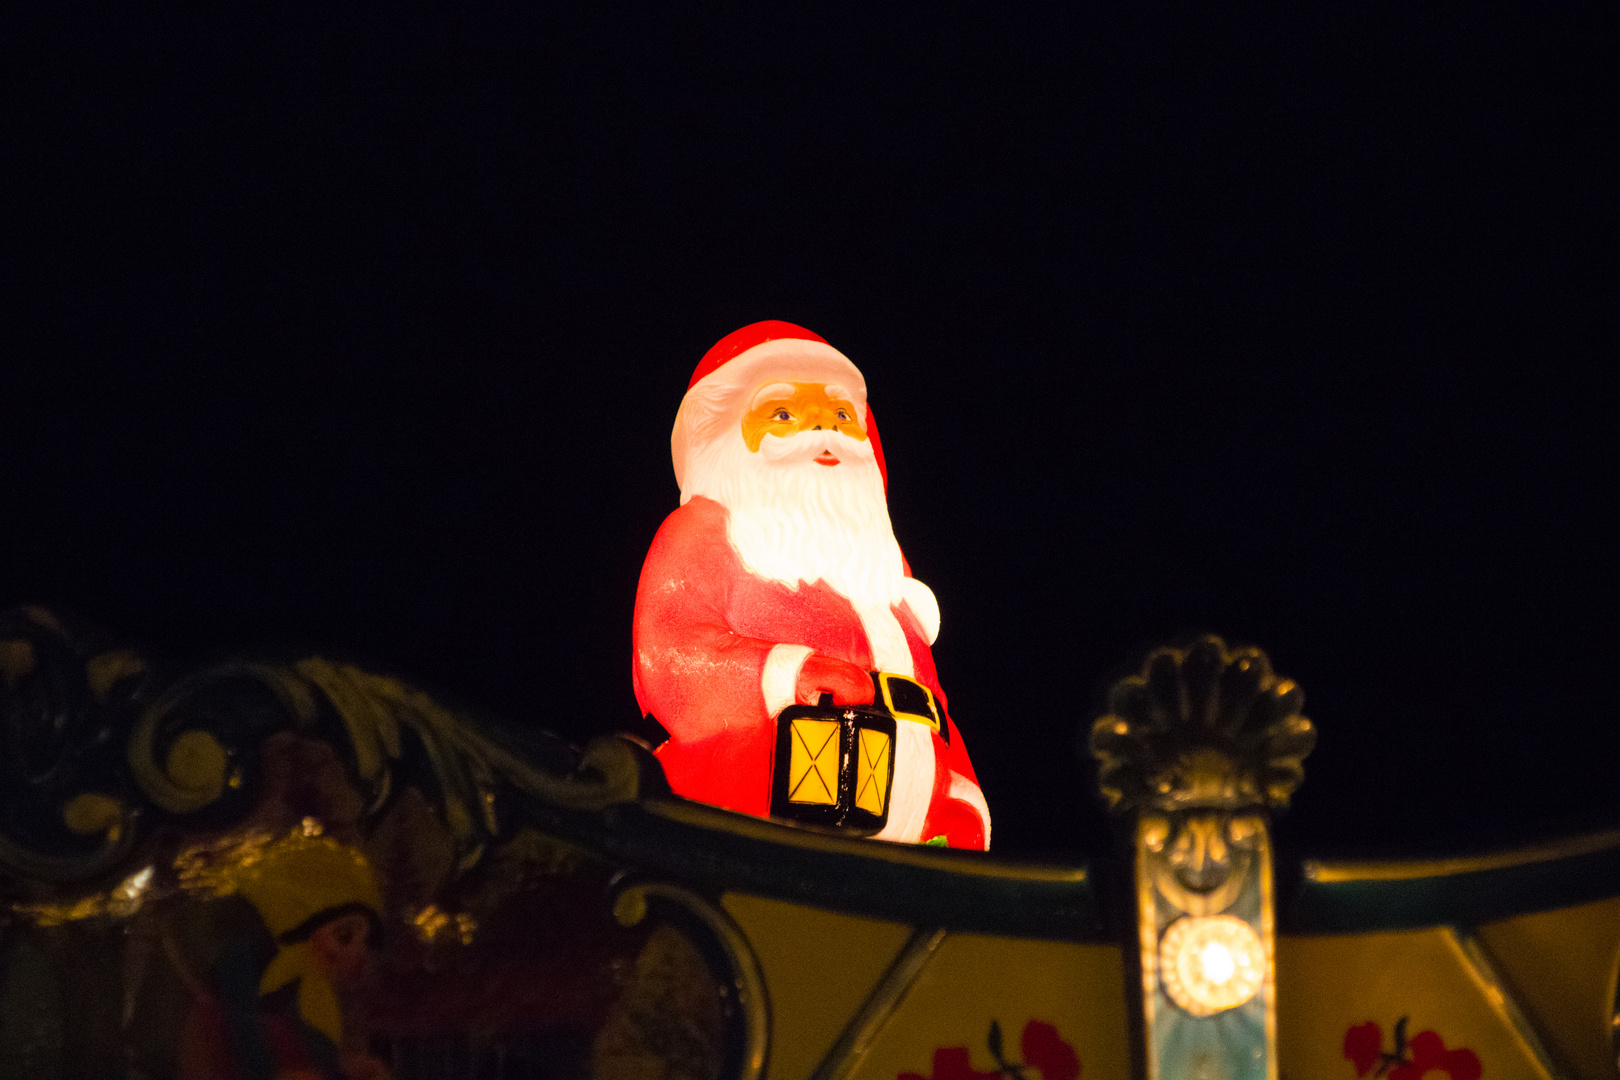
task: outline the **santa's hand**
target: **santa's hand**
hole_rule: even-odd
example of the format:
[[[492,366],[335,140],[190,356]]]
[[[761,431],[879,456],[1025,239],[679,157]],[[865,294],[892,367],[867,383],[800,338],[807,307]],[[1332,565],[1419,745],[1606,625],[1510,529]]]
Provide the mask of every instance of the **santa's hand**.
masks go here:
[[[830,656],[813,653],[802,663],[796,685],[796,700],[801,704],[819,704],[822,694],[831,694],[835,706],[870,705],[874,699],[874,687],[870,674],[858,666]]]

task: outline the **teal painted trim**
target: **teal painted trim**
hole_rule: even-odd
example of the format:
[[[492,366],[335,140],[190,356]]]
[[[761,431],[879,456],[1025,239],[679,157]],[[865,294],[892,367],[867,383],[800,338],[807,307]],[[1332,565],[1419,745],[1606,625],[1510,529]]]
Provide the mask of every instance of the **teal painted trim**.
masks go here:
[[[718,893],[737,891],[916,926],[936,927],[951,931],[1114,943],[1115,938],[1104,928],[1093,884],[1085,868],[1012,863],[983,854],[823,835],[685,803],[686,820],[677,820],[636,804],[622,804],[598,813],[567,812],[535,800],[525,800],[523,816],[544,830],[580,846],[608,862]]]

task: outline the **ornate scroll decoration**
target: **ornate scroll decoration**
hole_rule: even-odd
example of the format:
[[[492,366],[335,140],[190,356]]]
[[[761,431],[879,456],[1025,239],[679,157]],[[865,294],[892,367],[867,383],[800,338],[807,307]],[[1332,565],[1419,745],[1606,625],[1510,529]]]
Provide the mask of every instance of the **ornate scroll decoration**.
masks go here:
[[[417,745],[436,776],[443,795],[442,812],[463,853],[465,866],[476,860],[480,845],[497,832],[495,809],[498,783],[502,782],[554,805],[577,810],[597,810],[636,798],[640,780],[639,764],[631,747],[620,739],[599,739],[588,746],[572,772],[555,775],[538,768],[482,731],[470,718],[444,708],[427,695],[393,679],[311,657],[294,664],[294,670],[330,702],[342,720],[358,774],[370,793],[371,807],[379,807],[389,796],[394,771],[404,761],[407,741]]]
[[[637,798],[642,768],[634,750],[620,739],[600,739],[580,754],[558,741],[517,752],[472,719],[395,679],[312,656],[291,664],[231,660],[164,685],[143,656],[41,608],[0,612],[0,884],[23,903],[68,891],[106,890],[98,901],[73,901],[89,914],[129,907],[117,899],[141,874],[137,856],[166,835],[252,831],[278,835],[311,812],[329,828],[366,834],[396,805],[403,782],[421,794],[449,834],[456,873],[471,867],[497,832],[502,791],[519,791],[564,810],[592,811]]]
[[[1109,695],[1109,711],[1091,726],[1089,747],[1099,766],[1099,790],[1112,812],[1133,817],[1138,947],[1144,1044],[1138,1048],[1149,1078],[1190,1075],[1219,1062],[1214,1075],[1276,1080],[1271,851],[1267,813],[1282,809],[1303,778],[1302,760],[1314,746],[1315,728],[1299,713],[1304,696],[1295,682],[1275,675],[1265,654],[1256,648],[1232,649],[1212,635],[1182,648],[1159,648],[1149,655],[1140,673],[1116,682]]]
[[[118,1061],[143,1074],[167,1075],[198,1001],[262,1002],[316,971],[311,935],[350,919],[347,963],[386,962],[392,987],[351,985],[348,1005],[335,990],[280,1003],[337,1041],[350,1019],[384,1038],[412,1040],[423,1015],[451,1014],[450,1030],[430,1032],[476,1053],[536,1055],[587,1036],[590,1055],[632,1070],[656,1062],[685,1075],[760,1078],[765,1062],[770,1016],[760,966],[737,926],[708,899],[672,884],[620,884],[612,914],[635,934],[608,925],[602,889],[615,865],[558,837],[605,824],[591,815],[636,798],[655,765],[622,739],[599,740],[581,752],[544,733],[507,731],[479,722],[398,680],[323,658],[230,661],[167,680],[142,656],[37,608],[0,613],[0,970],[10,1016],[49,997],[41,1053]],[[561,1045],[529,1037],[554,1028],[567,1034]],[[22,1046],[12,1030],[0,1055]]]
[[[0,863],[21,877],[47,884],[94,879],[123,862],[136,844],[140,823],[140,799],[121,769],[122,733],[126,717],[150,700],[152,687],[145,660],[131,650],[114,648],[103,635],[80,628],[44,609],[27,607],[0,613],[0,787]]]

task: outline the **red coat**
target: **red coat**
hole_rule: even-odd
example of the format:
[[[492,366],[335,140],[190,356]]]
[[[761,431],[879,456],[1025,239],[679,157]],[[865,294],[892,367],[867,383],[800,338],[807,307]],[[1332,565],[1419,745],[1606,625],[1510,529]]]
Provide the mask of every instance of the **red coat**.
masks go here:
[[[871,671],[875,665],[867,635],[851,602],[821,581],[794,589],[748,572],[726,534],[727,510],[705,497],[695,497],[667,517],[653,541],[643,567],[635,606],[633,680],[638,704],[671,734],[657,752],[673,790],[684,797],[759,816],[768,816],[776,729],[762,684],[769,655],[778,644],[799,645]],[[915,678],[934,692],[950,736],[948,741],[924,727],[896,744],[895,775],[887,838],[920,841],[943,835],[952,847],[986,848],[989,834],[988,812],[959,732],[950,721],[925,634],[910,606],[903,602],[892,609],[909,646]]]

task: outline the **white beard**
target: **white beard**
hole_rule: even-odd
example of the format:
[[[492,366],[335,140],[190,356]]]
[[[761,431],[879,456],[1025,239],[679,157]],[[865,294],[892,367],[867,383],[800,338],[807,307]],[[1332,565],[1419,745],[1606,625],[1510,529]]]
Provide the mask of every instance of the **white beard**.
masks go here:
[[[903,600],[904,565],[888,514],[882,480],[871,444],[831,431],[812,431],[785,438],[765,435],[758,452],[749,452],[740,432],[721,433],[691,455],[681,501],[702,494],[728,509],[727,535],[748,571],[796,590],[803,583],[823,582],[849,600],[864,626],[878,669],[913,675],[913,665],[906,639],[891,609]],[[813,459],[829,449],[841,463],[830,467],[814,463]]]

